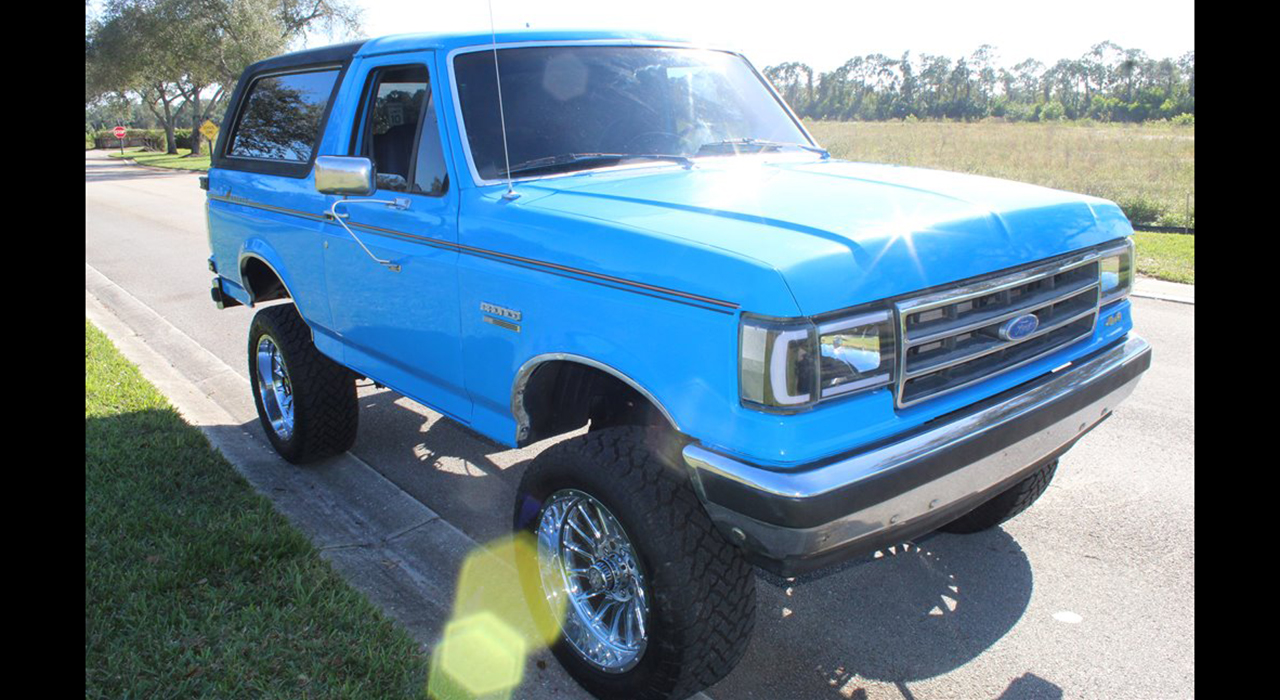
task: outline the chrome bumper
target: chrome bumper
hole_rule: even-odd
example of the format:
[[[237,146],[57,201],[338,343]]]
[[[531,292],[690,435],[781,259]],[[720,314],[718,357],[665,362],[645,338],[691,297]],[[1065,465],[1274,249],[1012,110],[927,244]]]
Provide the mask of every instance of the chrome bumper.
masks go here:
[[[1070,448],[1078,438],[1101,422],[1133,389],[1150,362],[1150,346],[1132,333],[1124,341],[1045,376],[883,445],[787,472],[748,464],[690,443],[682,453],[693,474],[695,488],[713,520],[730,539],[744,547],[757,565],[782,575],[796,575],[924,534],[968,512]]]

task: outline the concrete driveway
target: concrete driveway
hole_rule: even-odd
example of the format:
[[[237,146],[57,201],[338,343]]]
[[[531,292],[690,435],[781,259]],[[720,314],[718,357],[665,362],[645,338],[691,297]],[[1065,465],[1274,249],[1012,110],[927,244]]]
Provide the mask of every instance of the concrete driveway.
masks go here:
[[[1135,298],[1138,331],[1154,345],[1154,364],[1129,401],[1065,457],[1051,488],[1032,509],[996,531],[967,536],[940,534],[855,562],[824,578],[790,583],[759,579],[759,622],[748,652],[734,673],[706,693],[715,698],[1169,698],[1191,696],[1194,679],[1194,306]],[[162,172],[108,161],[101,151],[86,155],[86,302],[112,316],[224,410],[226,429],[240,438],[265,478],[281,479],[280,493],[297,490],[287,484],[337,473],[337,468],[298,469],[270,456],[253,416],[247,386],[245,335],[252,312],[241,307],[219,312],[209,300],[203,197],[194,174]],[[506,534],[513,489],[525,464],[542,446],[513,451],[489,442],[392,392],[361,387],[363,411],[353,458],[385,477],[389,519],[414,508],[440,515],[431,525],[484,544]],[[377,590],[387,576],[369,574],[364,566],[342,566],[344,548],[330,545],[324,553],[426,644],[436,639],[451,604],[445,592],[458,559],[441,560],[432,573],[407,578],[394,597]],[[580,697],[585,695],[543,653],[531,667],[516,697]],[[264,488],[291,518],[298,504]]]

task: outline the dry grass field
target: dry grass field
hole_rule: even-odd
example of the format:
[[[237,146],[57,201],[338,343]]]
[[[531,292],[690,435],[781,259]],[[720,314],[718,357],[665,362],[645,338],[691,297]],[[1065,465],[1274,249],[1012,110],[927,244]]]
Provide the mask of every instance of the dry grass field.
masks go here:
[[[853,160],[919,166],[999,177],[1103,197],[1118,202],[1134,222],[1184,226],[1189,198],[1194,218],[1194,128],[1162,124],[1045,123],[961,122],[811,122],[805,123],[817,141],[837,157]]]
[[[836,157],[853,160],[927,167],[1017,180],[1116,200],[1133,222],[1173,226],[1194,225],[1194,128],[1167,124],[1035,123],[973,122],[805,122],[815,139]],[[1177,234],[1146,233],[1137,235],[1139,273],[1171,281],[1194,283],[1194,237]]]

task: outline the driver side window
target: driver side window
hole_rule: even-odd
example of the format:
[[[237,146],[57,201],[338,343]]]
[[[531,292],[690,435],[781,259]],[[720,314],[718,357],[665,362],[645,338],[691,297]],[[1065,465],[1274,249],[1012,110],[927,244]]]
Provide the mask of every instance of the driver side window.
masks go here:
[[[371,76],[367,99],[362,108],[363,123],[361,143],[357,153],[373,160],[378,190],[433,195],[441,195],[448,188],[439,134],[426,66],[421,65],[382,67]]]

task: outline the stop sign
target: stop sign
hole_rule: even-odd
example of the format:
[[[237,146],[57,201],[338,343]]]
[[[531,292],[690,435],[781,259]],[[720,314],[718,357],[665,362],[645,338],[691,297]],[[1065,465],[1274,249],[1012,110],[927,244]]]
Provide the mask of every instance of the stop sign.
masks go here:
[[[122,126],[116,126],[113,130],[113,134],[116,138],[121,139],[125,138],[126,132],[126,128]]]

